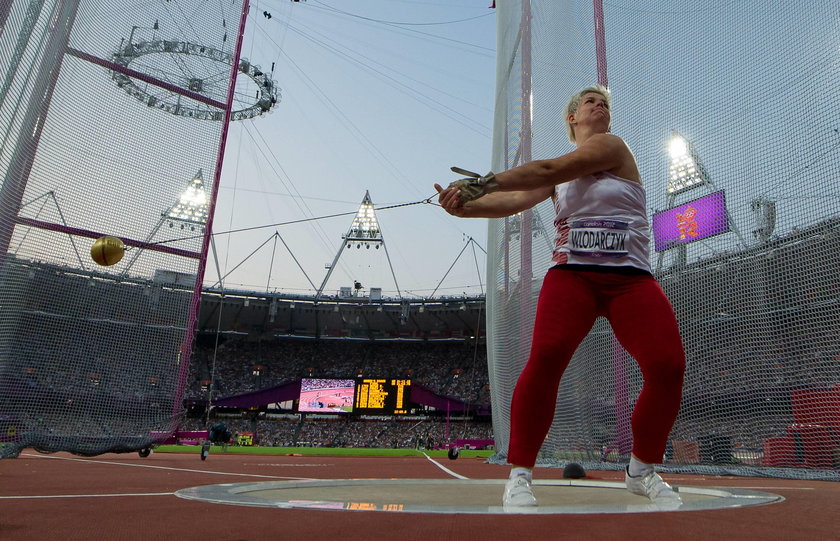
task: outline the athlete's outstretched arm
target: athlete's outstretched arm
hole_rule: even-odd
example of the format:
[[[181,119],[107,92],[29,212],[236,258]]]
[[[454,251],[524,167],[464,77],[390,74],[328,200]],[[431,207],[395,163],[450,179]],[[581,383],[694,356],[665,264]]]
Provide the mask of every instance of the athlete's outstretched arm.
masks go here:
[[[631,151],[620,137],[610,134],[595,134],[588,139],[575,150],[557,158],[533,161],[494,175],[498,185],[495,191],[505,192],[509,191],[530,190],[547,186],[552,186],[588,175],[618,168],[629,159],[633,160]]]
[[[551,196],[554,190],[553,185],[531,190],[498,192],[485,195],[477,199],[461,204],[457,187],[444,189],[438,184],[434,184],[439,194],[439,201],[442,207],[449,213],[457,217],[497,218],[506,217],[531,208]]]

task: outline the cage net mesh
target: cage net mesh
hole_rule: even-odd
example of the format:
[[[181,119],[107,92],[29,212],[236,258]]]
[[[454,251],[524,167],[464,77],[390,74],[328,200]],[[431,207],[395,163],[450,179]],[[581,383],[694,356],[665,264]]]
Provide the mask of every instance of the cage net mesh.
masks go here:
[[[831,479],[840,479],[840,299],[840,219],[837,204],[840,164],[840,97],[835,90],[840,80],[840,4],[829,0],[808,2],[615,0],[604,3],[606,70],[613,99],[613,132],[625,139],[636,155],[646,190],[649,216],[723,190],[729,219],[729,232],[656,251],[651,243],[651,266],[675,308],[688,357],[683,401],[664,456],[663,470]],[[551,158],[569,151],[562,111],[571,94],[598,81],[594,5],[588,2],[536,0],[498,3],[497,94],[493,168],[500,171],[533,159]],[[617,344],[607,321],[599,319],[576,353],[560,387],[553,423],[537,464],[562,465],[571,460],[599,468],[622,468],[631,449],[630,414],[643,382],[635,361]],[[489,364],[498,462],[504,462],[509,439],[510,401],[516,380],[527,358],[537,295],[549,264],[553,235],[553,209],[548,201],[526,213],[489,222],[489,276],[496,278],[488,290]],[[669,141],[676,132],[685,138],[704,181],[686,190],[669,185]]]
[[[202,271],[202,243],[223,134],[223,113],[228,96],[243,2],[161,2],[78,0],[39,1],[15,0],[0,7],[0,152],[0,311],[0,456],[15,456],[23,447],[86,454],[143,449],[171,430],[182,408],[181,397],[196,303],[196,278]],[[120,263],[102,267],[92,261],[90,250],[95,239],[104,234],[121,238],[128,247]]]

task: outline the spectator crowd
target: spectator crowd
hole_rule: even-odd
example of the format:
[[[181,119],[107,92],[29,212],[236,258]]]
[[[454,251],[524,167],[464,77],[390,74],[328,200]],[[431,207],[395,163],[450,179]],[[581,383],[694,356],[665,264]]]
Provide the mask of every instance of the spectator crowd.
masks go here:
[[[410,379],[440,395],[479,405],[489,405],[489,382],[485,345],[472,342],[386,342],[290,339],[256,341],[230,340],[217,347],[197,347],[192,355],[189,397],[194,398],[206,398],[212,381],[215,396],[231,396],[259,389],[263,389],[306,378],[327,378],[350,379],[364,377]]]
[[[321,379],[336,378],[344,380],[365,377],[410,379],[413,385],[421,385],[437,394],[487,408],[490,401],[488,372],[485,345],[472,342],[383,342],[335,340],[313,340],[288,338],[262,341],[230,340],[216,347],[196,347],[192,357],[188,398],[207,399],[212,388],[214,396],[231,396],[309,378]],[[371,418],[346,415],[295,414],[291,415],[266,415],[251,419],[221,418],[233,433],[253,433],[257,444],[273,446],[311,446],[409,448],[427,449],[443,447],[457,439],[492,439],[492,426],[488,419],[477,421],[460,419],[449,421],[442,416],[419,419],[415,416]],[[203,430],[208,419],[187,419],[181,430]]]

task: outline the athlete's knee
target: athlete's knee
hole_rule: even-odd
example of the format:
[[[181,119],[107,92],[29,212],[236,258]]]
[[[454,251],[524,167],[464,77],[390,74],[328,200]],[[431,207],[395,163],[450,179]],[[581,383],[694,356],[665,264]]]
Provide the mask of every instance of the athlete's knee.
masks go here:
[[[559,382],[568,363],[561,362],[556,358],[542,358],[531,356],[525,368],[520,375],[517,384],[517,389],[527,389],[533,392],[544,392],[549,389],[559,386]]]
[[[639,363],[642,368],[643,376],[646,383],[682,386],[686,366],[684,353],[675,353],[657,355],[648,360],[644,363]]]
[[[571,337],[566,337],[559,333],[547,334],[533,337],[526,369],[543,374],[550,374],[565,370],[580,342]]]

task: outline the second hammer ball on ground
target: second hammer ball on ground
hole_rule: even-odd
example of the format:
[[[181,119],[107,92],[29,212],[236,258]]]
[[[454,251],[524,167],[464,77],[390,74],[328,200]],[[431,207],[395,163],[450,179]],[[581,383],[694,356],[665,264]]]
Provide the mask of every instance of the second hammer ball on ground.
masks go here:
[[[570,462],[564,467],[563,474],[563,478],[568,479],[582,479],[587,477],[586,473],[584,468],[579,464],[574,462]]]

